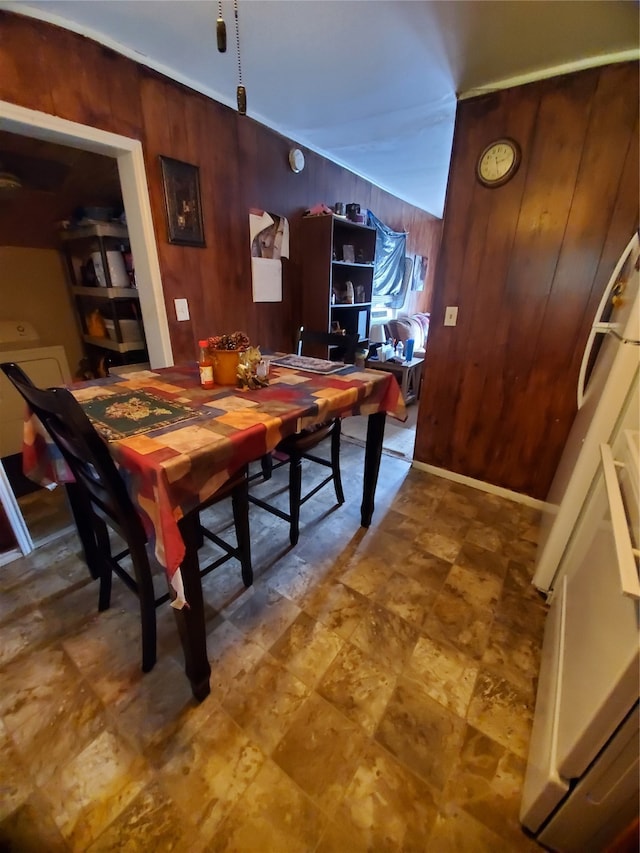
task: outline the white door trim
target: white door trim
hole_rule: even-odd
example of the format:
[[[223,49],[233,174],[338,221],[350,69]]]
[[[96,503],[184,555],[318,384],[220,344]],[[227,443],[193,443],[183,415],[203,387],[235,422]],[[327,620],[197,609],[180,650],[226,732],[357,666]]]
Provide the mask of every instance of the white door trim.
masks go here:
[[[67,120],[0,100],[0,129],[7,131],[117,158],[123,200],[132,251],[135,261],[137,284],[151,368],[173,366],[173,358],[151,212],[142,147],[140,141]],[[33,544],[18,504],[11,490],[3,468],[0,462],[0,498],[21,551],[26,554],[33,550]]]
[[[142,148],[140,141],[67,120],[0,100],[0,129],[117,158],[123,199],[132,251],[136,267],[136,278],[151,367],[155,368],[173,365],[173,359],[146,177]]]
[[[25,555],[34,550],[33,542],[14,494],[1,461],[0,462],[0,503],[4,509],[6,515],[20,551],[16,552],[12,551],[6,554],[0,554],[0,566],[14,557],[19,557],[21,553]]]

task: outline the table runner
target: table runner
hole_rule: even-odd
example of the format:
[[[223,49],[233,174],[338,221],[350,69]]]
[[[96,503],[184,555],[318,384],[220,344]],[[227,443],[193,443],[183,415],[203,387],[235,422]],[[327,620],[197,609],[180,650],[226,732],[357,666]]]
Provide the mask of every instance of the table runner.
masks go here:
[[[159,562],[165,567],[177,597],[173,605],[179,607],[185,604],[179,568],[186,550],[178,526],[180,519],[214,494],[239,468],[273,450],[282,437],[334,417],[386,412],[403,421],[407,415],[399,388],[391,374],[350,367],[328,376],[272,366],[268,387],[252,390],[229,388],[201,389],[196,365],[139,371],[68,386],[89,416],[98,409],[103,420],[109,401],[121,401],[123,395],[142,397],[148,394],[163,409],[175,411],[175,419],[161,412],[161,425],[142,424],[141,430],[107,442],[140,515]],[[28,417],[25,424],[23,458],[24,474],[42,484],[70,481],[72,477],[36,418]]]

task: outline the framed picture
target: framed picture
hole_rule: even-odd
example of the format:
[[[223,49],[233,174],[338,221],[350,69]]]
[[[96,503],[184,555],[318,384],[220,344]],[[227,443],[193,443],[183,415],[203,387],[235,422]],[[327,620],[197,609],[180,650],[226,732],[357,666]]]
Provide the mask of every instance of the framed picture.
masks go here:
[[[167,157],[160,156],[168,227],[168,239],[170,243],[183,245],[205,247],[199,183],[199,170],[196,166]]]
[[[412,256],[405,256],[404,263],[403,282],[402,287],[405,294],[409,289],[409,285],[411,285],[411,289],[413,289],[414,260]]]
[[[414,261],[412,283],[410,288],[414,291],[422,291],[424,288],[428,264],[428,258],[424,256],[416,256]]]
[[[345,244],[343,247],[343,261],[349,263],[355,263],[355,255],[354,246],[350,244]]]

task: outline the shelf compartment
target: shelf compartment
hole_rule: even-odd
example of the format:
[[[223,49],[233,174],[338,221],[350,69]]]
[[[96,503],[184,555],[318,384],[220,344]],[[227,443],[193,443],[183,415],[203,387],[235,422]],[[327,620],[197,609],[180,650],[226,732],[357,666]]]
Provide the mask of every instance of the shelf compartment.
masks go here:
[[[371,307],[371,302],[357,302],[355,303],[333,303],[331,306],[332,310],[341,309],[365,308]]]
[[[121,353],[139,350],[145,350],[146,346],[145,342],[141,340],[135,341],[131,341],[120,343],[109,338],[96,337],[85,334],[82,335],[84,341],[93,346]]]
[[[332,260],[332,264],[343,267],[368,268],[373,269],[374,264],[370,262],[349,262],[341,260]]]
[[[103,222],[105,223],[96,223],[65,230],[59,232],[60,239],[64,241],[75,241],[83,239],[98,238],[112,238],[128,242],[128,231],[127,227],[119,223]]]
[[[109,287],[102,287],[98,286],[94,287],[86,286],[72,286],[72,293],[77,296],[102,299],[113,299],[128,298],[139,299],[139,291],[135,288]]]

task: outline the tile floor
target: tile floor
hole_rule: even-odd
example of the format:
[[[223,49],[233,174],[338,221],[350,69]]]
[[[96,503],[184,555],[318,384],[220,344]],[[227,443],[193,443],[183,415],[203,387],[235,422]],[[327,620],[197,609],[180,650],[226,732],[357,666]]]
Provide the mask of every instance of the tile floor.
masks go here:
[[[359,527],[362,448],[345,440],[342,455],[347,504],[335,510],[326,489],[304,506],[300,544],[289,550],[287,524],[255,507],[251,508],[255,584],[246,591],[232,562],[205,580],[212,693],[200,706],[191,699],[169,606],[159,611],[159,660],[152,673],[142,676],[135,598],[115,579],[112,609],[98,615],[96,585],[77,556],[78,542],[72,534],[0,569],[0,851],[258,851],[262,853],[372,851],[523,851],[540,849],[520,831],[517,816],[533,707],[545,605],[529,584],[538,517],[527,508],[410,468],[404,460],[383,455],[373,526],[367,532]]]
[[[403,457],[408,461],[413,460],[418,408],[418,404],[412,404],[407,407],[407,420],[403,423],[388,417],[385,428],[384,443],[384,448],[392,455]],[[364,447],[366,442],[367,424],[367,418],[363,416],[356,416],[344,419],[342,426],[342,434],[350,440]]]

